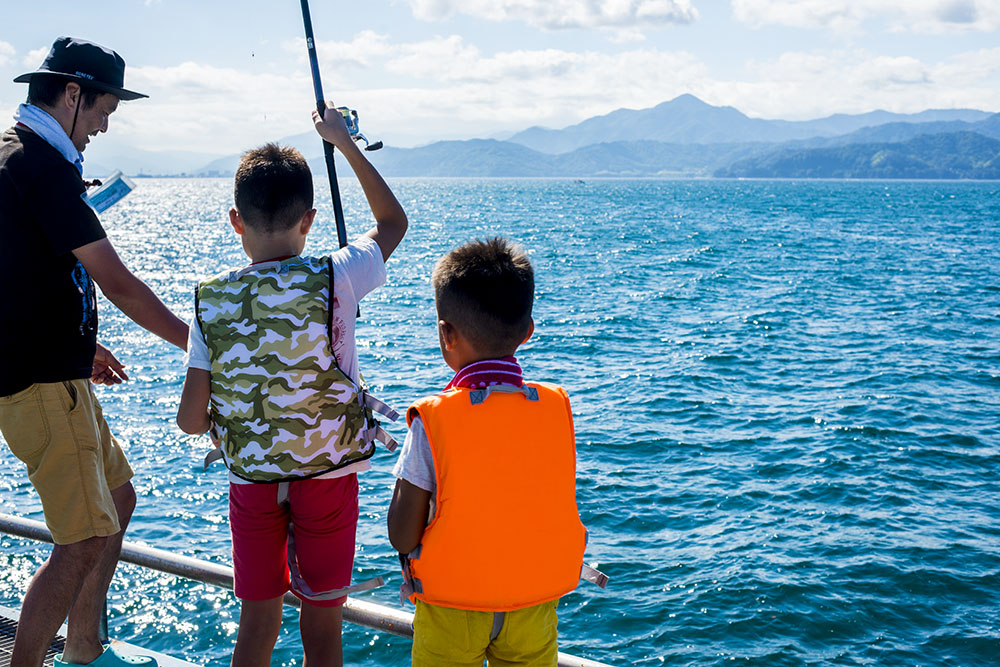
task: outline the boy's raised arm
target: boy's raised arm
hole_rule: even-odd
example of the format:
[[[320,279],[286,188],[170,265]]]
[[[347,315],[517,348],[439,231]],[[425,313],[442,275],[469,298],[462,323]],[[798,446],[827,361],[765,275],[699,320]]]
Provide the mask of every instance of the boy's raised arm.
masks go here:
[[[382,252],[383,258],[386,261],[401,241],[406,232],[408,224],[406,214],[391,190],[377,171],[365,157],[349,134],[341,113],[329,104],[322,119],[316,109],[312,113],[315,126],[321,137],[341,151],[359,180],[375,219],[377,225],[366,234],[377,242]]]

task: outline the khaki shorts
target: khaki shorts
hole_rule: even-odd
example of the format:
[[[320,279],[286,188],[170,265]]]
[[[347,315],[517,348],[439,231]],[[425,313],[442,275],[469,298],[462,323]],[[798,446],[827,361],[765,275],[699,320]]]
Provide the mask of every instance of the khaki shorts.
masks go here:
[[[556,667],[558,661],[556,600],[506,613],[502,628],[494,640],[490,639],[494,621],[494,612],[460,610],[433,605],[417,600],[413,624],[414,634],[411,656],[413,667],[482,667],[485,657],[490,667]]]
[[[78,379],[64,382],[35,384],[20,392],[0,398],[0,429],[12,453],[27,466],[29,479],[41,498],[46,522],[56,544],[69,544],[93,537],[114,535],[120,531],[116,509],[110,492],[126,484],[133,477],[133,472],[118,442],[111,434],[89,380]]]

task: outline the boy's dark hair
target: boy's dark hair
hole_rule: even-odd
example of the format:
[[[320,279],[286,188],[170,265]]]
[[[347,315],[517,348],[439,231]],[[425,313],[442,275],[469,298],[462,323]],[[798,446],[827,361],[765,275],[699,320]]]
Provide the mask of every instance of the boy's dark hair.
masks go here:
[[[451,251],[439,260],[434,269],[432,279],[439,318],[452,324],[475,345],[481,353],[497,357],[509,355],[523,342],[530,330],[534,288],[533,268],[524,249],[501,236],[489,240],[469,242]]]
[[[38,106],[53,107],[57,105],[70,79],[57,75],[46,74],[33,76],[29,82],[27,98],[26,102],[31,105]],[[94,88],[81,85],[81,100],[83,108],[91,108],[103,92]]]
[[[234,193],[235,205],[245,223],[255,230],[266,233],[287,230],[299,222],[304,214],[313,207],[313,180],[308,164],[300,152],[292,147],[284,147],[269,143],[244,153],[236,172]]]

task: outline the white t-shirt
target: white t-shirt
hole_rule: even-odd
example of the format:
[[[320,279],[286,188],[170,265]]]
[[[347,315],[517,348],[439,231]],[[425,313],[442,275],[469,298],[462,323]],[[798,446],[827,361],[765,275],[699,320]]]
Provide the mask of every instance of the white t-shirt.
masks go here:
[[[362,298],[385,282],[386,272],[381,250],[377,243],[369,237],[361,236],[345,247],[338,250],[331,255],[333,271],[334,292],[330,334],[334,353],[340,367],[355,383],[359,382],[358,358],[355,333],[358,304]],[[195,313],[191,320],[187,350],[184,361],[186,367],[211,371],[209,350]],[[372,467],[368,459],[310,479],[329,479],[367,470]],[[253,483],[229,473],[230,481],[238,484]]]
[[[414,416],[411,422],[403,445],[392,472],[395,477],[402,479],[430,493],[427,522],[428,526],[436,514],[436,477],[433,456],[425,429],[419,416]]]
[[[434,495],[436,491],[436,477],[432,451],[421,419],[418,414],[412,419],[403,445],[392,472],[395,477],[402,479]]]

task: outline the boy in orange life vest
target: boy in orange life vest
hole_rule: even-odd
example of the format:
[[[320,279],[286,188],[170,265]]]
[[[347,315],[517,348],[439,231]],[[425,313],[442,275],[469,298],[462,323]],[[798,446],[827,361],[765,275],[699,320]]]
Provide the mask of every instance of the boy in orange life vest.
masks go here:
[[[404,558],[404,591],[416,605],[412,662],[413,667],[482,667],[485,658],[493,665],[555,666],[557,662],[557,600],[577,586],[585,547],[585,530],[578,516],[575,493],[575,447],[572,417],[566,391],[552,384],[524,382],[514,352],[533,333],[532,308],[534,285],[533,269],[524,250],[502,238],[466,243],[439,260],[433,273],[441,355],[456,374],[443,392],[417,401],[408,411],[409,432],[393,473],[398,477],[388,516],[389,539]]]

